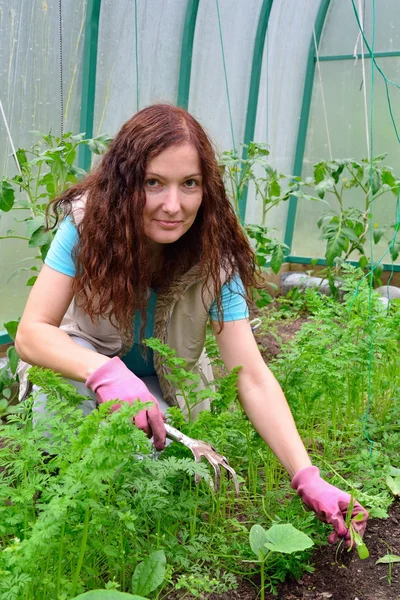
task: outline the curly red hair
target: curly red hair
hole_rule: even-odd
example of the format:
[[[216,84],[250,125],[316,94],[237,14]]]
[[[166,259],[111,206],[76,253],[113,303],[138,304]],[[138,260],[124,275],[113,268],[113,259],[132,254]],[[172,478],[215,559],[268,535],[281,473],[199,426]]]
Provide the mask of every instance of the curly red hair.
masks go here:
[[[175,279],[197,264],[206,285],[213,284],[219,315],[221,311],[220,295],[221,289],[220,269],[224,269],[231,275],[239,273],[249,301],[252,288],[262,288],[261,280],[254,253],[228,199],[212,145],[201,125],[184,109],[159,103],[143,109],[126,122],[114,138],[98,166],[80,182],[69,189],[49,205],[47,215],[54,214],[57,220],[61,211],[67,217],[72,211],[74,200],[86,194],[87,200],[83,220],[78,226],[79,242],[75,250],[76,271],[73,286],[80,305],[93,320],[100,316],[107,316],[115,322],[121,331],[131,331],[133,311],[140,310],[144,318],[151,287],[165,292]],[[203,179],[202,203],[192,226],[178,241],[164,246],[162,273],[152,274],[149,263],[147,246],[143,228],[143,208],[145,204],[144,180],[147,163],[169,147],[191,143],[199,153]]]

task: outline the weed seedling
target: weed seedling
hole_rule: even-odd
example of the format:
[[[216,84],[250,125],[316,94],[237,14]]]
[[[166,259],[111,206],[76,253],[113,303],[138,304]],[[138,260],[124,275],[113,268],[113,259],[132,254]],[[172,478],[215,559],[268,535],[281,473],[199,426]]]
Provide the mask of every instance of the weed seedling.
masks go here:
[[[346,518],[345,522],[350,534],[350,544],[348,550],[349,552],[355,545],[359,558],[362,560],[369,558],[369,552],[367,547],[364,541],[361,536],[358,532],[354,527],[352,522],[358,522],[362,521],[364,517],[363,513],[358,513],[352,520],[352,514],[355,502],[355,497],[351,495],[351,500],[346,514]]]
[[[265,600],[265,569],[267,561],[277,552],[281,553],[290,554],[302,551],[312,546],[313,542],[310,537],[297,529],[290,524],[281,524],[270,527],[267,531],[260,525],[255,525],[250,529],[249,540],[251,548],[258,559],[256,562],[260,563],[261,573],[261,583],[260,596],[261,600]]]

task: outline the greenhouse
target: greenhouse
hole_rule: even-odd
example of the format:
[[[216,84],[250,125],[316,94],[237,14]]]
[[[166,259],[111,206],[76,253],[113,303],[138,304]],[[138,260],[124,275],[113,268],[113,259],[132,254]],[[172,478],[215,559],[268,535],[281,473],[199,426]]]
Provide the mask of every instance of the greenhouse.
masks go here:
[[[396,0],[0,0],[0,165],[0,600],[193,600],[242,600],[269,599],[398,600],[400,596],[400,335],[400,12]]]

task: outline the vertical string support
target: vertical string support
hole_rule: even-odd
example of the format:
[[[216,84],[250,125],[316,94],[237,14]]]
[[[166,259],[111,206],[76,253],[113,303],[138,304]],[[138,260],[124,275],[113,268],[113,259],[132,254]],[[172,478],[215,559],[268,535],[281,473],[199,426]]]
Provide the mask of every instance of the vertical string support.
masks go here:
[[[135,31],[135,51],[136,73],[136,111],[139,112],[139,69],[138,46],[138,27],[137,4],[137,0],[134,0],[134,9]]]
[[[63,47],[62,16],[62,0],[59,0],[59,55],[60,77],[60,136],[62,141],[64,134],[64,109],[63,86]]]

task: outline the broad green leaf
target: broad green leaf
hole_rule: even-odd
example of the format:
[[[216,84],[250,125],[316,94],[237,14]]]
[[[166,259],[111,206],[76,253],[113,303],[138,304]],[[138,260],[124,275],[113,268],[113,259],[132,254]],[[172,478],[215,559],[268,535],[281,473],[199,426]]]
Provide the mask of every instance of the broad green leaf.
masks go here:
[[[368,264],[368,260],[366,256],[364,255],[360,257],[359,262],[360,268],[364,269],[365,268],[366,268]]]
[[[26,221],[26,236],[30,238],[36,231],[45,225],[45,220],[43,216],[37,216],[33,218]]]
[[[369,556],[369,551],[365,543],[363,542],[359,544],[357,542],[356,547],[357,553],[360,559],[363,560],[367,559]]]
[[[321,162],[319,163],[318,163],[313,166],[314,172],[314,179],[316,184],[322,182],[325,176],[326,170],[326,163],[322,162]]]
[[[282,246],[280,245],[276,245],[272,253],[271,262],[270,260],[270,265],[274,273],[278,273],[281,267],[284,257],[284,250]]]
[[[354,230],[350,227],[346,226],[345,225],[342,229],[343,234],[352,242],[359,242],[359,238],[356,234]]]
[[[326,191],[332,190],[334,185],[334,180],[331,178],[327,178],[329,179],[325,179],[319,183],[315,186],[315,190],[320,199],[323,199]]]
[[[278,182],[275,180],[276,181],[272,181],[269,186],[269,192],[271,196],[275,197],[279,197],[281,194],[281,188]]]
[[[371,180],[372,194],[374,195],[380,190],[381,186],[381,179],[380,172],[376,170],[373,170]]]
[[[382,171],[382,184],[387,185],[391,187],[397,187],[397,181],[390,170],[384,169]]]
[[[302,551],[313,546],[313,542],[309,536],[298,530],[290,524],[282,524],[278,525],[273,525],[270,529],[265,532],[268,540],[264,545],[267,548],[272,551],[290,554],[296,552]]]
[[[394,261],[398,258],[400,251],[400,244],[397,242],[393,243],[395,244],[390,245],[390,253],[393,261]]]
[[[390,475],[393,476],[400,476],[400,469],[392,466],[390,466]]]
[[[375,564],[385,564],[400,563],[400,556],[398,555],[388,554],[378,559]]]
[[[10,346],[7,351],[7,357],[8,359],[11,372],[14,374],[16,373],[17,365],[18,365],[19,357],[16,351],[14,346]]]
[[[44,227],[40,227],[38,230],[33,233],[29,241],[28,245],[31,247],[40,247],[51,243],[52,239],[52,235],[50,231],[46,231]]]
[[[22,170],[24,167],[27,163],[28,162],[26,152],[24,149],[18,149],[16,152],[18,162]]]
[[[163,583],[165,577],[166,565],[166,558],[163,550],[159,550],[149,555],[142,563],[138,564],[133,575],[132,582],[132,591],[139,594],[149,595],[152,592]]]
[[[265,529],[259,525],[253,525],[250,531],[249,536],[249,540],[250,546],[252,550],[259,560],[263,560],[266,554],[265,544],[268,540]]]
[[[0,186],[0,210],[4,212],[10,211],[14,204],[15,196],[14,190],[10,183],[7,180],[3,179]]]
[[[9,336],[12,340],[15,340],[15,338],[17,330],[19,323],[18,321],[10,321],[6,323],[4,323],[4,326]]]
[[[335,258],[340,257],[345,246],[346,240],[338,231],[335,236],[329,239],[328,240],[326,255],[327,262],[329,266],[333,266]]]
[[[374,243],[377,244],[385,233],[385,228],[375,227],[373,229],[373,235]]]
[[[395,477],[387,476],[386,479],[386,483],[393,495],[398,496],[400,496],[400,476]]]
[[[26,286],[30,287],[33,286],[37,279],[37,278],[36,274],[35,276],[30,277],[26,283]]]
[[[124,593],[113,590],[106,590],[96,590],[87,592],[76,597],[71,600],[148,600],[141,596]]]

